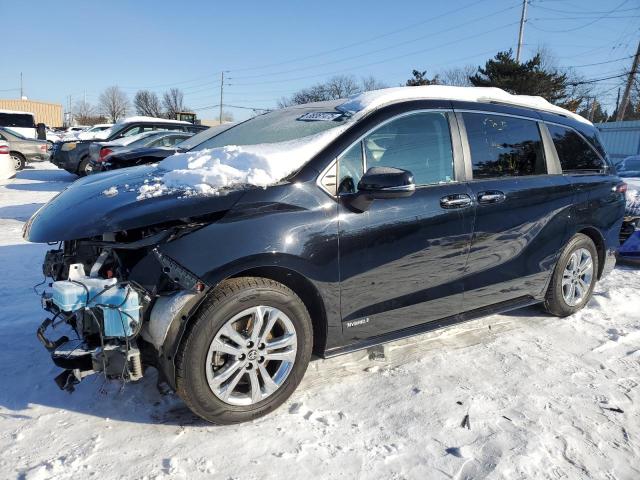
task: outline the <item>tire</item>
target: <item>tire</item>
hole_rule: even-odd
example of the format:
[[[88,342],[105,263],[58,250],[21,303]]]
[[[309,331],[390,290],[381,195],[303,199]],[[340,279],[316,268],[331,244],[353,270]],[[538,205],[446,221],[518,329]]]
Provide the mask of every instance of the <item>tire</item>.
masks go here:
[[[26,165],[26,158],[21,154],[17,152],[10,152],[10,156],[14,163],[15,171],[19,171],[24,169]]]
[[[578,233],[570,240],[563,251],[555,267],[545,298],[544,307],[547,312],[559,317],[569,316],[583,308],[590,301],[597,280],[598,264],[598,257],[596,248],[593,242],[588,236]],[[589,253],[591,261],[590,276],[587,288],[583,287],[588,277],[579,273],[583,270],[588,271],[585,252]],[[572,299],[572,283],[576,295]],[[584,260],[585,267],[580,266]],[[578,296],[578,292],[583,293]]]
[[[252,420],[270,413],[287,400],[302,380],[310,359],[313,343],[313,332],[310,316],[304,304],[296,294],[284,285],[268,279],[256,277],[242,277],[228,280],[218,286],[200,308],[190,323],[176,355],[176,385],[177,393],[195,414],[214,424],[233,424]],[[246,322],[246,330],[240,330],[243,341],[248,341],[241,355],[218,351],[217,345],[224,345],[223,349],[228,349],[230,344],[237,351],[240,341],[234,343],[231,338],[237,339],[238,325],[245,321],[245,314],[254,322],[254,318],[261,316],[265,320],[258,332],[268,327],[272,314],[275,321],[272,331],[276,331],[273,337],[264,336],[265,343],[260,342],[261,334],[253,346],[250,341],[253,336],[253,323]],[[290,342],[288,346],[274,352],[276,342],[271,340],[276,337],[277,343]],[[285,355],[292,361],[266,359]],[[233,371],[225,382],[219,383],[228,371]],[[268,313],[254,314],[245,313],[254,310]],[[265,375],[272,376],[272,381],[267,384]],[[253,388],[254,380],[259,388]],[[234,365],[242,365],[234,370]],[[235,330],[230,332],[229,325]],[[291,328],[295,335],[291,336]]]
[[[92,173],[92,171],[86,170],[90,163],[90,159],[86,158],[79,163],[77,174],[82,177],[83,177]]]

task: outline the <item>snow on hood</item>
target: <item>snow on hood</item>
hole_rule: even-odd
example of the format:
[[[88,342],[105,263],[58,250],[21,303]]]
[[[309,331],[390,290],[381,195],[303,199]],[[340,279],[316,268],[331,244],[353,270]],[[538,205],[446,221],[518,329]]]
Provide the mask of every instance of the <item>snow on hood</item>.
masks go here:
[[[572,112],[552,104],[540,96],[514,95],[496,87],[465,87],[434,85],[428,86],[397,87],[370,91],[350,96],[348,101],[338,106],[339,110],[360,116],[384,105],[401,101],[425,99],[433,99],[454,100],[474,102],[488,102],[493,101],[518,106],[527,107],[560,114],[570,117],[587,124],[592,124],[583,117]]]
[[[174,154],[159,163],[160,172],[164,172],[161,176],[156,175],[139,188],[138,200],[179,192],[185,195],[217,195],[222,190],[232,188],[237,189],[249,186],[262,187],[273,185],[298,170],[323,148],[348,127],[342,126],[313,135],[289,141],[267,144],[260,144],[244,146],[230,145],[217,148]]]

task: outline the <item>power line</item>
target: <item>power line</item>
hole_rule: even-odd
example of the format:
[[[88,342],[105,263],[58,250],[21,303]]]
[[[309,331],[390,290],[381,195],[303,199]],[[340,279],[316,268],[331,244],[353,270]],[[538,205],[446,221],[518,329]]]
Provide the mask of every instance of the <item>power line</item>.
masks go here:
[[[601,78],[585,80],[573,82],[568,83],[568,85],[575,86],[586,84],[597,83],[601,81],[624,77],[628,74],[627,73],[624,73],[616,75]]]
[[[363,68],[384,63],[398,59],[412,56],[455,44],[500,30],[517,24],[519,22],[510,22],[483,32],[454,40],[443,44],[435,45],[431,47],[410,52],[406,54],[390,57],[377,61],[352,67],[347,70],[340,70],[291,78],[278,80],[273,80],[261,82],[239,83],[231,83],[228,85],[241,86],[247,86],[280,83],[297,80],[301,80],[336,74],[339,74],[357,70]]]
[[[519,3],[507,8],[492,12],[488,14],[463,23],[456,24],[455,26],[434,32],[381,48],[358,54],[332,61],[314,65],[265,74],[260,74],[237,77],[233,76],[233,70],[230,80],[242,80],[256,78],[261,78],[287,74],[305,70],[313,69],[344,62],[390,50],[404,45],[411,44],[424,39],[438,36],[444,33],[464,27],[468,25],[494,16],[517,7]]]
[[[634,55],[629,55],[631,56],[628,56],[612,60],[605,61],[596,63],[585,64],[581,65],[575,65],[563,67],[564,68],[578,68],[585,67],[594,66],[612,63],[620,61],[629,59],[634,57]]]
[[[280,62],[257,66],[233,69],[234,72],[248,71],[251,70],[260,70],[292,63],[299,61],[318,57],[364,44],[416,27],[431,22],[474,6],[483,2],[485,0],[477,0],[466,5],[425,20],[411,24],[407,26],[379,35],[363,40],[339,47],[319,52],[311,55],[307,55]]]
[[[537,30],[549,33],[566,33],[578,30],[589,26],[605,18],[609,15],[618,11],[622,6],[626,4],[629,0],[622,0],[624,1],[613,9],[601,16],[596,18],[595,19],[580,26],[570,29],[554,30],[544,29],[537,27],[532,22],[532,27]]]
[[[575,14],[576,10],[570,11],[572,10],[563,10],[546,7],[538,5],[537,4],[536,8],[549,11],[558,13],[562,13]],[[603,14],[607,14],[609,12],[601,11],[586,11],[581,8],[580,13],[582,15],[592,14],[595,15]],[[635,7],[621,10],[617,10],[619,13],[638,10],[640,7]]]

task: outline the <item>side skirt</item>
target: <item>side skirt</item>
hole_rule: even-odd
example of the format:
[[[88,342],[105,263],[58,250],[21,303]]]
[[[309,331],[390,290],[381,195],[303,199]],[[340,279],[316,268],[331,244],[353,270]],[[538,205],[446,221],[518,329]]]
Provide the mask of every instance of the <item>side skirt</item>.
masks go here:
[[[502,313],[540,303],[543,301],[529,296],[525,296],[485,307],[421,324],[381,335],[372,337],[325,351],[323,358],[329,358],[345,354],[405,338],[448,327],[457,324],[499,313]]]

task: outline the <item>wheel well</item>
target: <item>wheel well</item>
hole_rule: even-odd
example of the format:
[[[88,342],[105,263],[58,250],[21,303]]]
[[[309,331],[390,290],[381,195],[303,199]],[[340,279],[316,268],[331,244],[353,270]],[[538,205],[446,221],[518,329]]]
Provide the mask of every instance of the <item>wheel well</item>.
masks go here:
[[[286,286],[298,295],[307,308],[312,321],[314,339],[313,346],[313,353],[320,356],[324,351],[326,343],[327,333],[327,323],[326,314],[323,301],[319,293],[313,284],[304,276],[292,270],[280,267],[257,267],[234,274],[232,278],[248,276],[267,278],[278,282]]]
[[[583,234],[587,236],[594,242],[598,256],[598,274],[597,278],[600,279],[603,271],[605,260],[605,246],[603,237],[597,229],[592,227],[587,227],[578,232]]]
[[[23,159],[25,159],[25,156],[21,153],[20,152],[11,150],[10,153],[10,155],[16,155],[22,158]]]

